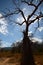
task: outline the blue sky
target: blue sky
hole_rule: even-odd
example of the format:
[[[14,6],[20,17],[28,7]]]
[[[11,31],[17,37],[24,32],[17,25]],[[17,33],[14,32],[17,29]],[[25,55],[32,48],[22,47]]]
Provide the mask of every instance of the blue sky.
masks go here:
[[[22,31],[25,29],[25,24],[21,26],[21,27],[17,25],[14,23],[10,24],[12,23],[7,23],[12,21],[7,20],[9,19],[7,18],[3,18],[5,19],[0,19],[0,25],[1,23],[0,28],[0,39],[1,39],[3,44],[2,45],[3,47],[7,46],[5,47],[9,46],[14,42],[18,41],[19,39],[19,41],[24,38],[23,37]],[[37,22],[35,22],[35,23],[30,25],[29,29],[29,33],[34,33],[34,39],[39,40],[37,41],[42,40],[43,40],[43,19],[41,19],[40,22],[40,29],[39,27],[35,33],[34,32],[36,26],[37,28]],[[9,9],[11,12],[15,10],[15,7],[12,1],[13,0],[0,0],[0,15],[1,17],[4,13],[2,12],[8,12]],[[29,14],[33,11],[34,8],[30,6],[29,7],[25,4],[22,4],[20,7],[23,11],[25,15],[26,19],[28,15]],[[20,14],[16,15],[15,14],[9,18],[18,22],[21,22],[23,21],[23,19],[21,15]],[[39,7],[38,11],[39,10],[43,11],[43,6],[42,8],[43,4]],[[16,1],[18,0],[14,0]],[[8,9],[8,10],[7,11],[7,9]],[[36,11],[36,13],[37,13],[37,12]],[[33,16],[33,18],[34,18],[34,17]],[[21,20],[22,20],[22,21],[21,21]]]

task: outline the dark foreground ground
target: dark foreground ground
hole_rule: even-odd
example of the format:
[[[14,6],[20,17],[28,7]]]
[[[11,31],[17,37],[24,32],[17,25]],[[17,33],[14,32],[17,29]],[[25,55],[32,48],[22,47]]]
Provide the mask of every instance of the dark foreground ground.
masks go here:
[[[3,56],[0,56],[0,65],[20,65],[20,61],[21,61],[21,54],[20,53],[15,53],[15,54],[11,55],[11,53],[8,54],[7,55],[4,53],[4,54],[2,54]],[[33,56],[34,56],[35,61],[36,65],[43,65],[43,54],[41,54],[39,55],[39,54],[36,54],[36,55],[34,54]],[[7,57],[8,55],[11,55],[10,57]],[[4,55],[5,54],[5,55]]]

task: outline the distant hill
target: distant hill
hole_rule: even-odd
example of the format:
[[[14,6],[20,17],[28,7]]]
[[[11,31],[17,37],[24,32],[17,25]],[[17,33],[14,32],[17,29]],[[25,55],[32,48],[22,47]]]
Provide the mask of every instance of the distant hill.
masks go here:
[[[9,47],[0,48],[0,52],[8,51],[17,52],[21,52],[22,50],[22,43],[19,43],[17,46]],[[42,52],[43,52],[43,43],[41,44],[35,43],[31,45],[32,49],[32,50],[34,53],[38,53],[39,51],[39,53]]]
[[[13,48],[11,47],[2,47],[4,48],[0,48],[0,51],[9,51]]]

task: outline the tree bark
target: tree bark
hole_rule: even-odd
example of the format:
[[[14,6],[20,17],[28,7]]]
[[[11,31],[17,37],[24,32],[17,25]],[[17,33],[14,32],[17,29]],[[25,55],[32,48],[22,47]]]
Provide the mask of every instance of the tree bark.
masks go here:
[[[28,25],[26,25],[26,31],[24,32],[23,45],[23,52],[21,65],[35,65],[34,59],[32,54],[31,43],[31,42],[28,36]]]

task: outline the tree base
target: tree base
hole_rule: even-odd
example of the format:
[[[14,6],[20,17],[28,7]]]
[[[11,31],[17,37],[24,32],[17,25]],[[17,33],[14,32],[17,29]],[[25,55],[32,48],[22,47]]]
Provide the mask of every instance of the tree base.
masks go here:
[[[32,43],[30,39],[29,40],[28,36],[26,37],[25,35],[25,38],[23,40],[23,52],[21,65],[36,65],[34,61],[34,60],[31,47],[31,43]]]

